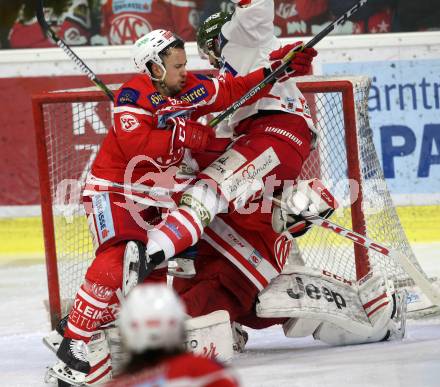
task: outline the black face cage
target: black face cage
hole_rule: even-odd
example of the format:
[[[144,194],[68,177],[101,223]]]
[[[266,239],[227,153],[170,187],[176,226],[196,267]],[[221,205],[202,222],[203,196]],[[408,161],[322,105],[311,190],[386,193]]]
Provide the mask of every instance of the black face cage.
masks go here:
[[[218,60],[220,59],[221,54],[220,52],[219,41],[218,37],[213,38],[207,39],[205,44],[203,48],[203,52],[208,55],[211,55]]]

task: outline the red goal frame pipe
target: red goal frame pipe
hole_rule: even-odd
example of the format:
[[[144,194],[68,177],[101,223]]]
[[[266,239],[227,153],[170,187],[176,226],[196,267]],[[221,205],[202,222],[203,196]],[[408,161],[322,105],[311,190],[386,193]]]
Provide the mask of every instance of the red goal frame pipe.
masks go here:
[[[35,127],[38,165],[40,188],[40,195],[42,216],[46,266],[48,286],[49,306],[50,319],[53,329],[61,317],[60,293],[56,255],[55,231],[53,219],[51,188],[48,161],[47,146],[45,140],[45,131],[43,105],[39,99],[33,97],[32,102]]]
[[[359,191],[357,197],[351,188],[350,190],[352,229],[359,234],[366,236],[366,231],[365,218],[362,209],[363,196],[361,180],[361,173],[359,163],[359,152],[357,135],[355,97],[353,83],[349,81],[324,81],[320,84],[319,80],[311,82],[298,82],[297,84],[302,93],[339,92],[342,94],[343,114],[345,137],[348,172],[348,178],[357,181],[359,185]],[[356,276],[358,280],[365,276],[370,270],[370,265],[368,253],[368,249],[360,245],[354,244]]]
[[[44,240],[46,269],[48,285],[49,310],[51,325],[53,329],[61,318],[61,308],[60,289],[57,258],[54,221],[53,214],[53,205],[51,189],[51,182],[49,174],[48,155],[46,140],[46,131],[44,123],[44,113],[43,108],[44,104],[69,101],[70,102],[87,102],[92,99],[96,101],[108,101],[107,97],[100,92],[90,91],[83,91],[75,93],[74,99],[65,97],[61,92],[56,92],[44,94],[37,94],[32,96],[32,106],[34,119],[38,166],[40,189],[40,194]]]

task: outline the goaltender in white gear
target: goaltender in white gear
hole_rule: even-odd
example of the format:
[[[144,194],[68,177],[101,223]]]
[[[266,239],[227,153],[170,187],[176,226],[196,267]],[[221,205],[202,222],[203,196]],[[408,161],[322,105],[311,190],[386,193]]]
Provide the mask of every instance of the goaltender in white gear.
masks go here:
[[[270,285],[259,294],[256,313],[260,317],[292,317],[282,326],[287,337],[301,337],[311,335],[316,339],[332,345],[357,344],[385,340],[391,338],[402,338],[405,332],[406,300],[406,290],[396,291],[392,282],[380,273],[371,272],[358,281],[352,281],[325,270],[320,271],[302,266],[291,266],[290,269],[273,280]],[[311,226],[300,216],[304,210],[327,218],[337,206],[334,202],[331,207],[327,199],[333,197],[325,192],[325,188],[318,179],[301,181],[285,190],[282,196],[282,208],[275,208],[272,219],[273,228],[279,232],[286,230],[297,236],[302,235]]]

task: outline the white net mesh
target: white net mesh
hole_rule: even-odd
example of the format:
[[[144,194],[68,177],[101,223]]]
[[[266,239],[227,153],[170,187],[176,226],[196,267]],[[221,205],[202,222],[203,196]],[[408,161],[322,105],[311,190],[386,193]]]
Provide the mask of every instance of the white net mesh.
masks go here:
[[[354,92],[354,127],[348,129],[357,141],[357,148],[354,143],[347,144],[346,124],[343,115],[349,113],[348,105],[343,108],[342,94],[338,92],[319,92],[319,87],[315,92],[306,94],[306,98],[315,110],[316,124],[319,134],[318,146],[312,153],[303,168],[302,178],[309,178],[318,176],[336,197],[341,206],[330,219],[336,223],[365,235],[372,239],[407,255],[421,273],[422,270],[413,253],[400,222],[385,181],[373,141],[373,135],[368,118],[368,94],[370,83],[367,77],[345,78],[352,83]],[[401,286],[414,285],[412,281],[397,262],[377,252],[360,248],[355,253],[355,246],[352,242],[324,229],[315,227],[310,232],[297,240],[302,258],[306,264],[320,269],[324,269],[348,279],[356,279],[356,270],[355,261],[360,259],[359,255],[365,254],[372,269],[381,271]],[[350,196],[350,182],[353,191],[359,190],[357,198],[361,214],[354,215],[358,225],[353,225],[353,200]],[[353,181],[353,166],[359,169],[360,181]],[[357,151],[356,163],[349,166],[347,160]],[[323,83],[342,80],[337,78],[324,78]],[[313,76],[314,82],[319,80]]]
[[[332,218],[334,222],[361,233],[400,251],[410,257],[411,261],[422,271],[409,245],[391,200],[374,147],[367,108],[369,80],[362,77],[338,79],[307,77],[304,91],[316,119],[317,127],[320,134],[318,144],[303,168],[302,178],[320,177],[335,195],[341,206]],[[56,252],[53,257],[58,267],[62,313],[67,313],[67,301],[73,298],[84,277],[85,272],[93,256],[93,250],[83,209],[80,192],[83,187],[86,174],[104,136],[111,124],[111,104],[101,93],[68,91],[61,93],[52,93],[58,97],[58,102],[49,101],[42,103],[44,120],[44,140],[48,153],[42,157],[47,161],[53,215]],[[353,243],[326,230],[316,227],[298,240],[300,254],[307,264],[318,269],[324,269],[348,279],[356,280],[356,261],[362,270],[366,270],[362,262],[362,256],[368,258],[372,268],[379,268],[402,285],[412,284],[411,280],[397,263],[375,252],[355,249]],[[353,207],[350,200],[349,177],[353,176],[353,167],[358,169],[361,177],[354,182],[354,187],[359,186],[362,195]],[[335,90],[341,80],[351,82],[355,97],[344,97],[342,92]],[[348,131],[357,141],[357,146],[346,139]],[[354,124],[351,128],[346,122],[351,116]],[[350,117],[350,104],[355,107]],[[45,233],[51,232],[45,223]]]

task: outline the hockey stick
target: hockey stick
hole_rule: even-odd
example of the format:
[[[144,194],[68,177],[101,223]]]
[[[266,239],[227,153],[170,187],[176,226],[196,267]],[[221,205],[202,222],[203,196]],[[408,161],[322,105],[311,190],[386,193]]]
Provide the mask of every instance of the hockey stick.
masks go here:
[[[342,25],[356,12],[365,4],[366,4],[368,0],[359,0],[358,2],[337,19],[321,31],[319,33],[303,46],[298,46],[287,54],[282,60],[283,63],[276,69],[265,77],[260,83],[252,88],[237,101],[223,112],[212,119],[209,123],[210,126],[214,127],[241,107],[245,103],[275,79],[283,72],[286,70],[295,54],[305,48],[311,48],[313,47],[338,26]]]
[[[108,96],[111,101],[114,101],[114,96],[112,92],[95,74],[72,50],[62,39],[60,39],[49,25],[45,19],[44,15],[43,4],[43,0],[37,0],[37,4],[36,13],[37,19],[45,35],[48,37],[65,52],[70,59],[83,71],[92,82]]]
[[[317,226],[324,228],[350,240],[355,243],[364,247],[375,251],[385,256],[389,257],[400,264],[406,272],[414,281],[431,301],[432,303],[440,306],[440,294],[432,285],[417,269],[407,256],[394,249],[392,249],[384,245],[365,236],[343,227],[319,216],[306,212],[300,215],[307,221]],[[274,203],[284,209],[287,210],[279,199],[271,198]]]

